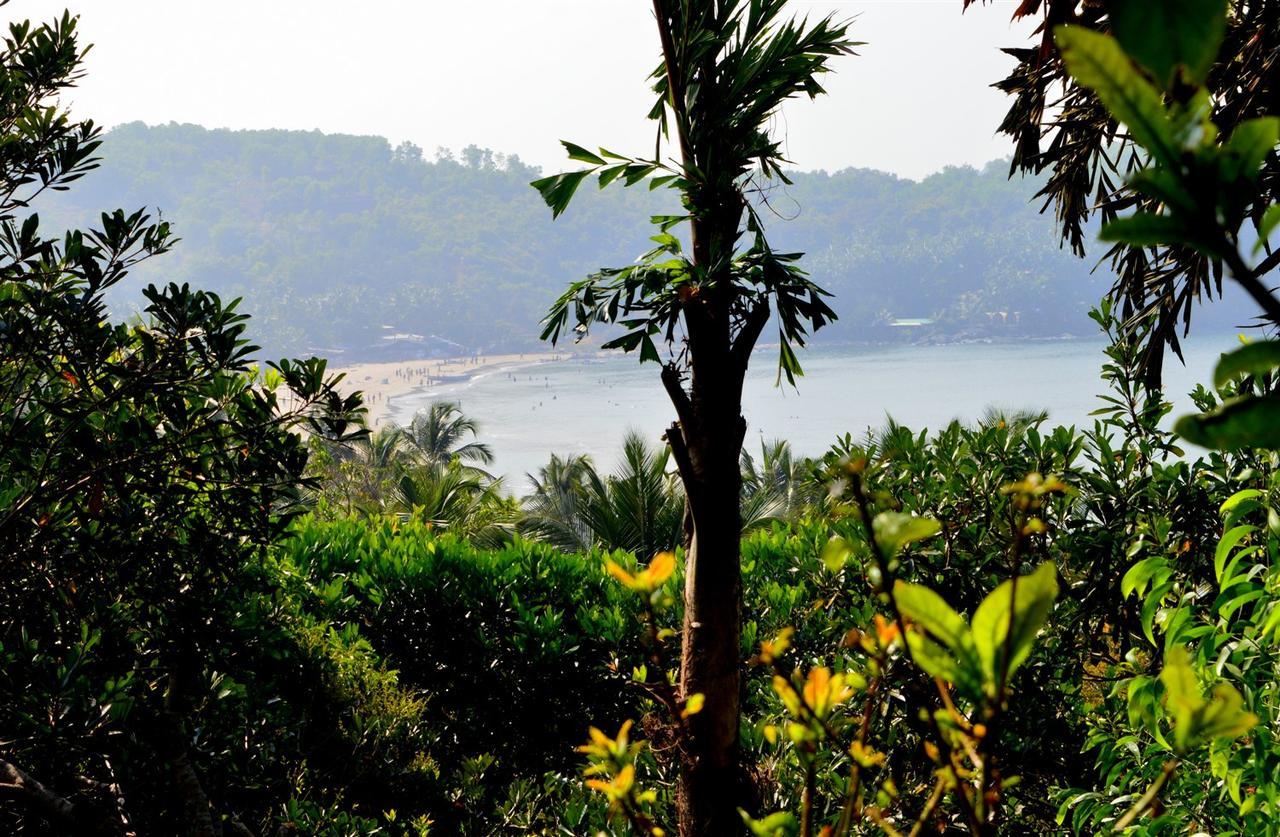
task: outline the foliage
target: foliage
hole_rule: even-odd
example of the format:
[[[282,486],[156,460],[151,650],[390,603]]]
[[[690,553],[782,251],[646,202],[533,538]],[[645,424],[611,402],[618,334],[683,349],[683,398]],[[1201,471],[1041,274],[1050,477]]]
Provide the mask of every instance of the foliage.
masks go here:
[[[524,782],[544,786],[548,771],[568,771],[574,762],[573,746],[588,715],[604,726],[618,721],[632,703],[612,665],[616,653],[637,643],[629,627],[637,608],[607,581],[599,553],[575,556],[520,539],[496,551],[484,551],[413,518],[403,523],[387,519],[301,520],[277,553],[282,573],[303,586],[294,594],[313,614],[338,630],[356,633],[397,670],[399,682],[423,695],[434,759],[449,797],[430,811],[444,833],[491,833],[504,794]]]
[[[633,219],[677,213],[679,205],[667,190],[584,189],[575,198],[581,208],[551,222],[539,197],[526,187],[540,172],[517,159],[476,148],[457,154],[389,144],[385,139],[293,131],[216,131],[192,125],[129,123],[105,132],[102,164],[67,193],[41,196],[41,213],[59,227],[94,223],[100,203],[158,205],[183,234],[184,244],[163,261],[164,278],[241,298],[254,315],[249,336],[270,355],[315,351],[336,363],[356,359],[536,350],[537,321],[567,276],[583,276],[622,253],[640,253],[652,245]],[[894,317],[933,317],[932,334],[950,337],[1014,337],[1089,333],[1082,316],[1105,289],[1107,279],[1049,245],[1055,225],[1026,203],[1040,179],[1006,180],[1002,161],[983,167],[947,168],[917,181],[863,168],[829,172],[787,169],[791,185],[780,185],[766,196],[777,213],[790,217],[801,207],[803,222],[775,226],[774,243],[781,252],[806,251],[810,273],[835,296],[827,301],[840,317],[815,339],[901,341],[908,330],[887,327]],[[107,297],[122,315],[139,308],[141,284],[159,279],[160,266],[143,265]],[[1223,326],[1240,321],[1239,307],[1214,313]],[[424,335],[422,344],[382,339],[398,332]]]
[[[386,424],[364,437],[338,443],[318,439],[312,446],[316,461],[312,470],[324,487],[311,498],[320,513],[329,516],[396,514],[405,519],[411,518],[494,547],[510,539],[517,517],[516,504],[503,495],[501,482],[472,463],[488,464],[493,456],[487,444],[463,440],[478,433],[478,423],[464,415],[456,403],[440,401],[414,416],[407,428]]]
[[[529,536],[569,550],[587,550],[597,545],[609,550],[619,549],[650,556],[680,544],[685,502],[677,480],[668,468],[669,450],[648,443],[637,433],[629,432],[624,439],[621,462],[614,474],[601,476],[587,457],[553,458],[537,478],[530,476],[533,491],[524,501],[525,512],[519,527]]]
[[[1279,89],[1274,64],[1280,21],[1280,5],[1268,0],[1213,0],[1154,4],[1135,0],[1080,4],[1070,0],[1018,4],[1014,16],[1040,16],[1039,43],[1009,50],[1019,64],[998,86],[1014,98],[1000,130],[1016,139],[1012,171],[1048,173],[1039,193],[1054,209],[1063,240],[1083,256],[1091,218],[1115,225],[1105,240],[1113,244],[1103,257],[1117,273],[1112,295],[1129,324],[1147,323],[1146,382],[1157,384],[1166,345],[1179,352],[1179,331],[1189,328],[1199,301],[1223,295],[1223,261],[1238,283],[1266,275],[1280,265],[1280,253],[1266,245],[1262,257],[1247,273],[1225,256],[1222,232],[1234,239],[1245,221],[1260,244],[1269,237],[1268,207],[1276,202],[1280,157],[1266,140]],[[1267,307],[1267,320],[1274,324],[1278,310]],[[1263,283],[1250,283],[1254,300]]]
[[[12,23],[0,55],[0,126],[5,180],[0,195],[0,529],[5,582],[0,591],[0,761],[1,829],[26,833],[211,833],[245,820],[260,824],[273,820],[275,807],[295,794],[360,805],[377,796],[367,778],[376,768],[388,781],[410,776],[417,708],[376,660],[272,602],[261,577],[261,558],[300,510],[308,456],[301,432],[338,441],[359,434],[360,398],[340,396],[321,359],[251,366],[244,318],[232,303],[183,285],[147,286],[145,317],[129,325],[110,321],[102,295],[143,261],[165,253],[173,242],[169,227],[142,213],[105,212],[98,227],[47,239],[28,204],[40,192],[65,189],[94,165],[99,133],[92,123],[72,121],[55,100],[79,76],[76,18],[65,15],[49,24]],[[314,701],[281,700],[304,681],[315,689]],[[289,774],[311,764],[302,787]],[[283,668],[299,676],[293,683],[278,675]]]

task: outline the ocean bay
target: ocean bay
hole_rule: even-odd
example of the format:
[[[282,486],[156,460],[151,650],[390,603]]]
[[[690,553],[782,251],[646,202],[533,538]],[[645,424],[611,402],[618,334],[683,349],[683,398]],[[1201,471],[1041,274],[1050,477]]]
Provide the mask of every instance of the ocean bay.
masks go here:
[[[805,372],[797,387],[777,386],[776,352],[765,348],[754,354],[744,391],[748,451],[758,451],[761,440],[786,439],[800,455],[820,455],[839,435],[883,427],[888,416],[914,429],[937,428],[954,419],[975,421],[989,408],[1047,410],[1051,424],[1089,425],[1105,386],[1098,374],[1105,359],[1102,340],[1049,340],[1024,342],[982,342],[919,346],[819,346],[800,353]],[[492,471],[504,477],[508,491],[527,491],[526,473],[534,473],[553,454],[588,454],[605,471],[614,467],[624,433],[633,427],[651,440],[658,440],[674,415],[658,379],[658,366],[619,353],[524,365],[516,364],[482,371],[468,381],[428,387],[394,399],[390,407],[391,419],[403,425],[433,400],[453,400],[480,423],[480,437],[491,445],[496,457]],[[1239,343],[1234,333],[1201,334],[1184,344],[1185,366],[1170,354],[1165,361],[1165,391],[1175,405],[1174,415],[1191,408],[1187,392],[1209,379],[1218,355]]]

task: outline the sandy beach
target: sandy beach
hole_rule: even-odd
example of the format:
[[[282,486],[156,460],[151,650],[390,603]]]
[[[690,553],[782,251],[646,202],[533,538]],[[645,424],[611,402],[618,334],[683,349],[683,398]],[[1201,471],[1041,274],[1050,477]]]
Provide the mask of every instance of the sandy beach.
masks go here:
[[[346,375],[339,387],[344,392],[363,391],[369,427],[376,427],[389,419],[395,398],[429,387],[464,382],[478,374],[504,368],[510,368],[567,359],[571,356],[571,352],[554,352],[492,355],[458,358],[423,359],[388,362],[374,362],[335,367],[330,371]]]

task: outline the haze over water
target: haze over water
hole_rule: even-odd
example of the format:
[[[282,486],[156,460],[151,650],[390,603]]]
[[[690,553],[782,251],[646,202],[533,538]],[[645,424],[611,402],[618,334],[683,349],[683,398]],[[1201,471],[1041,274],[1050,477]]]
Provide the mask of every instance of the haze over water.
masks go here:
[[[937,429],[953,419],[976,420],[989,407],[1047,409],[1050,423],[1089,426],[1105,385],[1099,377],[1105,343],[1098,340],[920,346],[814,348],[800,354],[806,372],[797,389],[776,386],[776,351],[764,349],[754,354],[744,393],[748,450],[758,451],[761,439],[785,438],[799,455],[821,455],[839,435],[882,427],[888,415],[914,429]],[[521,493],[528,489],[527,473],[534,473],[553,454],[587,453],[606,471],[614,468],[626,429],[634,428],[656,442],[674,414],[658,379],[658,366],[622,355],[542,364],[492,371],[465,383],[440,386],[395,400],[392,418],[402,424],[433,399],[459,400],[465,413],[481,424],[480,438],[495,451],[494,473],[505,476],[508,489]],[[1165,363],[1165,389],[1175,406],[1173,417],[1191,408],[1187,393],[1199,382],[1208,382],[1219,354],[1237,344],[1235,333],[1200,334],[1184,344],[1185,367],[1171,355]]]

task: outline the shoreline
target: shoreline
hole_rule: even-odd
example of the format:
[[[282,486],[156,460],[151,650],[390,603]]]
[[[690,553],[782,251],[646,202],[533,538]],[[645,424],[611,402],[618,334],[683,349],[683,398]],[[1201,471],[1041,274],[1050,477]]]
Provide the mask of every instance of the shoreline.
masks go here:
[[[356,391],[364,392],[367,424],[372,430],[390,421],[395,411],[394,401],[407,395],[418,394],[431,387],[470,383],[479,377],[500,370],[580,358],[594,358],[603,354],[597,350],[579,348],[575,350],[514,353],[460,357],[365,362],[331,367],[330,372],[346,375],[338,388],[346,395]],[[921,347],[944,345],[1015,342],[1054,342],[1087,339],[1077,335],[1064,334],[1034,338],[966,338],[936,341],[834,341],[821,344],[826,347],[861,348]],[[777,342],[758,343],[753,354],[777,351]]]
[[[389,421],[395,410],[394,400],[404,396],[419,393],[431,387],[468,383],[483,375],[499,370],[565,360],[582,354],[576,352],[561,351],[557,352],[533,352],[453,358],[440,358],[362,363],[333,367],[328,371],[345,375],[337,388],[346,395],[359,390],[364,394],[367,424],[372,430]]]

